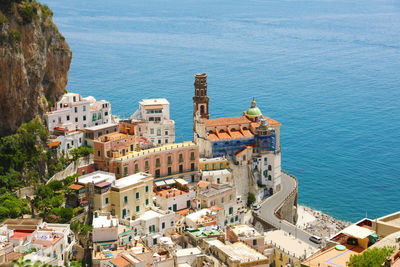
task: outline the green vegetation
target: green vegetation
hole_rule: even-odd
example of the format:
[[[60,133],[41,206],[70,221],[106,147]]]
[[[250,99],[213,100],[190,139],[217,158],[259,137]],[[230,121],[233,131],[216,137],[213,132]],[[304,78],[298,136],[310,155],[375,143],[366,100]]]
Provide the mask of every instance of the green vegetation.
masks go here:
[[[92,231],[92,226],[82,223],[78,221],[75,221],[70,224],[71,231],[72,230],[79,235],[81,235],[85,236],[90,232]]]
[[[6,16],[0,11],[0,26],[1,26],[8,23],[8,20]]]
[[[57,172],[65,168],[68,162],[64,158],[58,159],[47,147],[46,143],[48,138],[48,134],[46,128],[41,124],[40,120],[36,118],[29,122],[21,125],[15,134],[1,138],[0,141],[0,189],[3,188],[9,191],[14,191],[19,188],[29,185],[36,185],[49,178]]]
[[[41,7],[42,15],[45,20],[49,17],[52,17],[53,15],[53,11],[45,4],[46,5],[41,5]]]
[[[20,199],[16,198],[13,194],[3,190],[3,192],[0,192],[0,221],[1,221],[7,218],[15,218],[19,217],[24,214],[29,214],[30,210],[27,199]]]
[[[93,154],[93,148],[85,146],[81,146],[70,150],[69,153],[73,158],[73,160],[77,160],[78,158],[90,155],[92,152]]]
[[[364,266],[373,267],[380,267],[387,257],[393,254],[395,250],[395,246],[386,246],[382,248],[373,247],[375,248],[365,250],[362,254],[356,254],[351,256],[349,262],[346,264],[350,267],[366,267]]]
[[[247,204],[250,208],[251,206],[256,200],[256,198],[253,192],[250,192],[249,191]]]
[[[0,3],[0,10],[5,13],[8,13],[12,11],[13,2],[14,3],[19,3],[22,1],[20,0],[1,0]]]

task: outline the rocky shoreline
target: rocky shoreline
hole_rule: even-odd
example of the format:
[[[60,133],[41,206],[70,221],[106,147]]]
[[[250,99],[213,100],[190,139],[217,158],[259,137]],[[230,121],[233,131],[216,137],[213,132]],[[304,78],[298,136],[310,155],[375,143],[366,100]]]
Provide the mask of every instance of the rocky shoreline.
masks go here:
[[[298,205],[298,219],[297,226],[302,229],[314,235],[317,235],[325,238],[329,238],[338,232],[350,225],[351,225],[351,222],[342,221],[320,211],[315,210],[306,206]]]

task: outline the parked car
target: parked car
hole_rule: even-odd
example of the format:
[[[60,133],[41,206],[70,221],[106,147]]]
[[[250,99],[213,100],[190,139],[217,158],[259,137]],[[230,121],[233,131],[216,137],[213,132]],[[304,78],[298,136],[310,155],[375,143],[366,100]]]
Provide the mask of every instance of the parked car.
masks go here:
[[[257,204],[253,204],[253,210],[256,211],[260,209],[261,207],[261,205]]]
[[[318,236],[314,235],[310,237],[309,240],[313,242],[313,243],[320,244],[322,243],[322,238]]]

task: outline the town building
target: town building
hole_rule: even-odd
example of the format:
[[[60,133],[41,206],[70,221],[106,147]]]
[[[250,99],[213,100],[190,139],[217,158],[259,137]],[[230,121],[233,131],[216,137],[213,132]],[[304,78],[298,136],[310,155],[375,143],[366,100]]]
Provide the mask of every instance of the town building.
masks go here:
[[[118,217],[112,216],[109,212],[105,212],[95,211],[93,216],[92,227],[92,240],[94,249],[100,251],[100,248],[97,246],[102,246],[104,248],[105,246],[112,247],[114,242],[116,247],[118,241],[119,233],[118,228],[119,224]]]
[[[82,188],[79,186],[84,186],[86,197],[89,201],[90,212],[98,210],[104,212],[110,212],[113,216],[115,215],[122,219],[134,218],[141,215],[152,206],[153,188],[153,176],[146,173],[138,173],[116,180],[114,174],[101,171],[97,171],[77,178],[77,181],[69,187],[78,191],[78,195]]]
[[[261,234],[251,226],[245,224],[242,224],[238,225],[230,225],[232,226],[227,225],[226,228],[226,237],[229,242],[234,243],[239,241],[244,243],[261,253],[263,253],[265,249],[264,240],[264,235]]]
[[[263,115],[261,111],[257,106],[256,101],[253,99],[250,106],[241,116],[224,118],[210,119],[209,108],[209,99],[207,95],[207,73],[195,74],[195,80],[194,85],[195,89],[193,118],[194,142],[199,145],[199,155],[204,158],[227,157],[233,163],[234,158],[251,147],[251,155],[242,160],[246,162],[246,164],[239,173],[244,173],[244,169],[250,167],[252,173],[243,178],[246,180],[256,178],[258,184],[265,187],[265,196],[270,195],[280,190],[281,178],[281,170],[280,123]],[[243,189],[240,195],[247,195],[248,191]]]
[[[211,239],[216,239],[224,241],[225,239],[225,233],[215,225],[210,225],[212,226],[205,226],[194,228],[187,228],[184,232],[184,236],[187,243],[195,247],[200,246],[202,245],[204,240]]]
[[[275,266],[286,266],[288,265],[301,267],[301,262],[308,258],[319,251],[319,249],[315,247],[308,244],[292,235],[290,235],[286,232],[282,230],[273,230],[265,233],[265,246],[269,248],[273,248],[274,250],[272,261],[275,263]]]
[[[101,170],[106,170],[115,173],[117,178],[119,178],[140,172],[146,172],[152,174],[156,179],[177,178],[183,178],[188,181],[196,181],[198,174],[198,167],[199,163],[198,152],[198,146],[192,142],[187,142],[163,145],[158,147],[143,150],[139,149],[136,151],[133,141],[134,137],[132,137],[132,143],[125,147],[126,142],[118,141],[122,147],[117,149],[116,153],[109,153],[105,144],[100,146],[99,142],[103,142],[100,140],[94,142],[94,164]],[[106,140],[108,134],[99,138]],[[125,135],[123,138],[127,138]]]
[[[196,193],[194,190],[190,190],[188,186],[187,187],[188,182],[184,180],[179,178],[180,179],[171,179],[155,182],[156,188],[155,194],[156,196],[155,202],[157,206],[164,210],[170,210],[177,211],[185,209],[189,209],[193,207],[196,208],[193,202],[196,198]]]
[[[119,128],[118,124],[116,123],[108,123],[104,124],[94,126],[83,128],[84,134],[84,144],[85,146],[94,147],[94,143],[93,145],[94,140],[95,140],[103,135],[105,135],[111,133],[118,132]]]
[[[201,171],[201,180],[211,182],[209,183],[218,184],[228,184],[232,183],[232,173],[227,169],[220,169],[222,170],[203,171]]]
[[[174,255],[175,266],[179,267],[186,266],[192,266],[195,264],[196,258],[202,254],[201,250],[199,248],[195,247],[192,248],[180,249],[175,252]]]
[[[228,224],[237,224],[242,222],[244,214],[244,211],[241,206],[237,202],[236,188],[234,186],[227,184],[211,184],[211,186],[207,186],[204,188],[198,187],[197,198],[200,202],[201,208],[210,208],[216,206],[223,210],[225,221],[218,225],[224,226]]]
[[[57,102],[51,110],[45,114],[46,125],[51,133],[57,127],[66,129],[70,131],[86,128],[107,123],[111,123],[111,104],[107,101],[104,100],[98,101],[91,96],[84,98],[79,94],[75,93],[65,93],[61,100]]]
[[[217,170],[221,170],[229,168],[229,161],[227,158],[223,157],[218,157],[214,158],[200,158],[199,161],[199,166],[200,170],[204,171]]]
[[[170,119],[170,113],[169,102],[164,98],[159,98],[157,99],[144,99],[139,102],[139,109],[131,116],[130,120],[132,124],[137,125],[137,136],[144,137],[152,142],[156,146],[167,144],[175,143],[175,122]]]
[[[84,132],[80,130],[69,130],[65,128],[55,127],[53,133],[50,137],[51,142],[47,144],[50,147],[55,147],[63,154],[67,154],[70,150],[78,147],[84,145]]]
[[[237,242],[232,244],[225,244],[219,240],[204,240],[204,249],[206,254],[214,256],[218,260],[221,265],[232,267],[247,266],[270,267],[270,262],[268,258],[259,252],[253,249],[245,244],[241,242]]]

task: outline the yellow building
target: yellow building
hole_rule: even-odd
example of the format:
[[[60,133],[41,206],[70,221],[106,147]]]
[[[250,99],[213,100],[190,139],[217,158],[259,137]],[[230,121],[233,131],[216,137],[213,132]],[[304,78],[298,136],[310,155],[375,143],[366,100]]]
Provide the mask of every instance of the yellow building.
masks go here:
[[[98,210],[102,212],[111,212],[112,215],[115,215],[122,219],[126,219],[140,216],[148,210],[152,205],[153,191],[153,185],[154,177],[150,174],[141,172],[116,180],[115,175],[107,172],[98,171],[78,178],[77,182],[73,186],[73,187],[80,190],[84,190],[85,198],[87,198],[89,202],[89,207],[91,211]]]
[[[203,171],[218,170],[225,169],[229,167],[229,162],[226,158],[222,157],[218,157],[216,158],[201,158],[199,161],[199,168]]]
[[[290,235],[282,230],[276,230],[272,231],[268,231],[264,236],[265,240],[265,244],[267,248],[273,248],[274,252],[272,256],[273,261],[277,267],[290,265],[294,267],[300,267],[303,260],[309,257],[318,251],[318,248],[313,247],[306,243]]]

